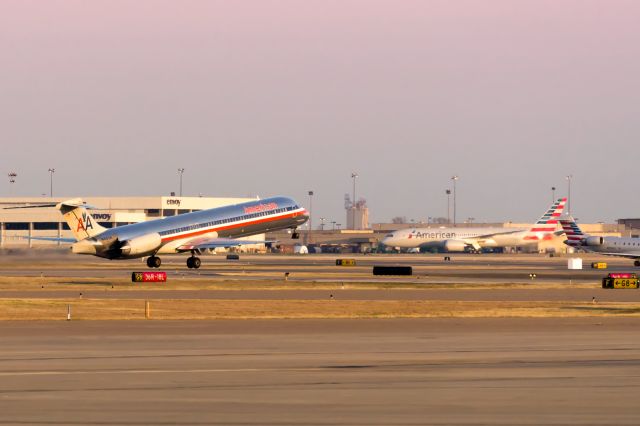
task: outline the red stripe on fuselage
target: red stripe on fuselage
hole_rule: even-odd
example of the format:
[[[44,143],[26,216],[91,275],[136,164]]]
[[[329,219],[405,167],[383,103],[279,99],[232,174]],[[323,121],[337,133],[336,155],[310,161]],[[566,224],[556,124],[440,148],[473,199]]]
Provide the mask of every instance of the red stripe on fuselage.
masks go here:
[[[164,237],[161,241],[166,243],[175,240],[198,236],[212,232],[216,232],[240,227],[275,221],[278,220],[291,218],[303,215],[305,211],[300,212],[296,212],[283,215],[262,218],[252,221],[232,224],[215,228],[210,228],[196,231],[189,233]]]

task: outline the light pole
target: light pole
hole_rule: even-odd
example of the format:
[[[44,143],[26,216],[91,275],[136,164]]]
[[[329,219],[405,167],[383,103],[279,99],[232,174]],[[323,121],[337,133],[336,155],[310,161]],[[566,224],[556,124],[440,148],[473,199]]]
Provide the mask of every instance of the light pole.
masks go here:
[[[335,230],[336,221],[331,221],[332,227],[332,231],[336,231]]]
[[[308,191],[309,199],[309,229],[310,231],[313,229],[312,226],[312,198],[314,194],[314,191]]]
[[[571,213],[571,186],[572,174],[568,175],[566,177],[568,184],[568,214],[570,217]]]
[[[556,187],[554,186],[551,187],[552,193],[552,203],[556,202],[555,201],[555,193]]]
[[[53,168],[49,168],[48,171],[50,174],[50,198],[53,198],[53,174],[55,173],[55,169]]]
[[[454,228],[456,225],[456,212],[457,214],[456,207],[456,183],[459,178],[459,176],[455,175],[451,177],[451,178],[453,182],[453,224]]]
[[[10,172],[8,175],[10,186],[10,193],[13,197],[14,193],[13,188],[17,175],[18,174],[14,172]]]
[[[451,223],[450,218],[450,202],[451,190],[449,189],[448,189],[445,191],[447,196],[447,223],[449,224]]]
[[[182,192],[183,184],[182,186],[183,180],[183,174],[185,170],[184,168],[178,168],[179,178],[179,196],[182,197]]]
[[[351,177],[353,180],[353,191],[352,212],[352,229],[356,229],[355,223],[356,203],[356,179],[358,178],[358,174],[354,172],[351,173]]]
[[[312,198],[314,194],[314,192],[312,191],[308,191],[309,199],[309,211],[308,228],[306,242],[306,244],[311,244],[312,240],[311,231],[312,233]]]
[[[326,218],[322,217],[320,219],[321,224],[320,225],[321,231],[324,231],[325,219]]]

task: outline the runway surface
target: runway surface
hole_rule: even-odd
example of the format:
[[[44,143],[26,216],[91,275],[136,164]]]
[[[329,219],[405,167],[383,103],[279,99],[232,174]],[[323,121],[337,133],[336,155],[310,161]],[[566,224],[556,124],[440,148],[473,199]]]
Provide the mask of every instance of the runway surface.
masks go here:
[[[227,260],[224,256],[202,256],[202,268],[198,270],[187,269],[185,265],[186,256],[164,256],[161,269],[174,279],[182,278],[216,280],[228,280],[281,279],[285,272],[290,272],[290,281],[313,281],[376,282],[392,280],[396,282],[450,283],[454,282],[465,283],[488,281],[499,283],[525,283],[530,281],[530,274],[535,273],[537,281],[562,281],[568,283],[598,280],[609,272],[640,272],[640,268],[634,268],[632,260],[583,254],[577,255],[584,259],[584,270],[567,270],[567,257],[550,257],[541,255],[465,254],[451,254],[451,262],[445,262],[442,255],[346,255],[284,256],[280,255],[242,255],[240,261]],[[0,255],[0,276],[118,278],[127,278],[131,272],[148,269],[142,260],[113,261],[63,253],[40,253],[36,251],[21,255]],[[373,277],[372,270],[373,265],[404,265],[413,267],[414,277]],[[334,260],[338,258],[354,258],[358,262],[356,267],[337,267]],[[609,265],[608,270],[592,270],[589,264],[594,261],[606,261]]]
[[[452,255],[452,262],[444,262],[441,255],[382,255],[370,256],[354,255],[270,256],[242,255],[240,261],[229,261],[223,256],[203,256],[203,268],[197,271],[188,270],[182,265],[184,256],[165,256],[162,270],[167,271],[169,283],[137,287],[129,282],[131,271],[147,269],[141,260],[113,261],[58,253],[36,252],[18,256],[0,256],[0,277],[34,277],[44,284],[22,289],[18,284],[0,291],[0,298],[66,299],[80,297],[98,299],[158,299],[283,300],[322,300],[332,296],[337,300],[449,300],[472,301],[553,301],[586,302],[594,299],[605,302],[640,302],[640,290],[611,291],[601,289],[600,279],[611,271],[636,271],[627,259],[607,258],[610,267],[606,270],[588,269],[590,263],[601,258],[583,254],[585,269],[572,272],[566,269],[567,258],[532,255]],[[377,264],[400,264],[414,266],[413,277],[376,277],[371,274],[371,267]],[[336,267],[335,258],[356,258],[357,267]],[[48,288],[47,280],[63,279],[54,290]],[[327,289],[315,289],[301,286],[310,284],[325,285]],[[366,284],[385,285],[382,289],[366,289]],[[189,289],[181,288],[182,282],[191,282]],[[218,286],[215,290],[202,288],[211,284]],[[251,288],[256,284],[266,287],[274,286],[279,288]],[[283,273],[290,272],[289,280],[284,282]],[[413,286],[393,291],[403,285]],[[530,277],[531,273],[537,274],[533,281]],[[111,289],[111,282],[119,283]]]
[[[640,344],[637,319],[537,319],[324,320],[108,322],[6,322],[0,329],[0,424],[38,424],[163,425],[170,424],[279,425],[307,424],[311,425],[526,424],[570,425],[575,424],[637,425],[640,409],[635,399],[640,389]]]
[[[640,409],[635,400],[640,387],[640,318],[616,317],[614,310],[610,317],[556,318],[487,318],[267,320],[157,321],[5,321],[0,323],[0,424],[89,425],[165,425],[170,424],[219,425],[435,425],[639,424]],[[140,286],[128,282],[132,270],[147,270],[141,261],[111,262],[90,257],[35,253],[20,256],[0,256],[0,299],[43,299],[39,303],[61,299],[159,299],[280,300],[378,300],[576,302],[639,302],[640,290],[601,290],[600,279],[611,271],[636,271],[626,259],[608,259],[609,270],[567,271],[567,259],[532,255],[459,255],[444,263],[441,256],[242,256],[240,263],[220,256],[203,257],[203,269],[191,272],[184,267],[184,257],[165,257],[163,267],[169,274],[169,283]],[[376,264],[398,264],[414,266],[414,277],[372,277],[370,268]],[[357,258],[357,267],[335,267],[335,258]],[[585,266],[601,258],[584,256]],[[290,272],[290,280],[284,281],[283,272]]]

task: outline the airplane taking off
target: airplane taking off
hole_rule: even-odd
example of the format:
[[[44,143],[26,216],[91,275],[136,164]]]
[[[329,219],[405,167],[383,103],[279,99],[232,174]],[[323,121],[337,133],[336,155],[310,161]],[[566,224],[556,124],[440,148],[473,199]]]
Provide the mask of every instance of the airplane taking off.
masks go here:
[[[633,259],[636,267],[640,266],[640,238],[613,237],[593,236],[588,234],[584,234],[573,217],[567,216],[560,219],[563,230],[567,237],[564,243],[569,246],[581,249],[588,252],[598,253],[604,255],[622,257]]]
[[[157,255],[162,254],[190,252],[192,256],[187,259],[187,267],[198,269],[202,263],[195,254],[207,249],[264,243],[264,241],[254,241],[238,240],[236,238],[260,234],[270,231],[290,228],[294,230],[309,219],[308,212],[293,200],[285,197],[274,197],[174,216],[107,229],[99,225],[87,210],[81,199],[75,199],[55,204],[21,207],[16,208],[55,207],[60,210],[74,235],[75,239],[39,237],[31,239],[72,242],[72,253],[92,255],[109,259],[129,259],[149,256],[147,263],[148,267],[159,268],[162,260]],[[292,235],[296,238],[297,232]]]
[[[488,228],[451,227],[447,228],[415,228],[399,230],[389,234],[380,242],[389,247],[412,248],[441,248],[449,252],[461,252],[470,248],[477,251],[483,248],[505,247],[512,246],[522,246],[553,238],[559,220],[566,203],[567,198],[560,198],[550,208],[530,229]]]

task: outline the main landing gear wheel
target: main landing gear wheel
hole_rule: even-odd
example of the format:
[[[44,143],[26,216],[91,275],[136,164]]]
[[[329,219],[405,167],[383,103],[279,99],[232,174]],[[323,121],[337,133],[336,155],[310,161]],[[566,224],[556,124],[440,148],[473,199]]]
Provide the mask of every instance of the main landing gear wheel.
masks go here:
[[[196,269],[200,268],[201,264],[201,260],[197,257],[193,256],[195,257],[189,257],[187,260],[187,264],[188,268],[192,269]]]
[[[158,257],[156,256],[152,256],[147,259],[147,266],[150,268],[159,268],[161,265],[161,259]]]
[[[640,260],[635,260],[634,262],[634,266],[636,267],[640,267]]]

